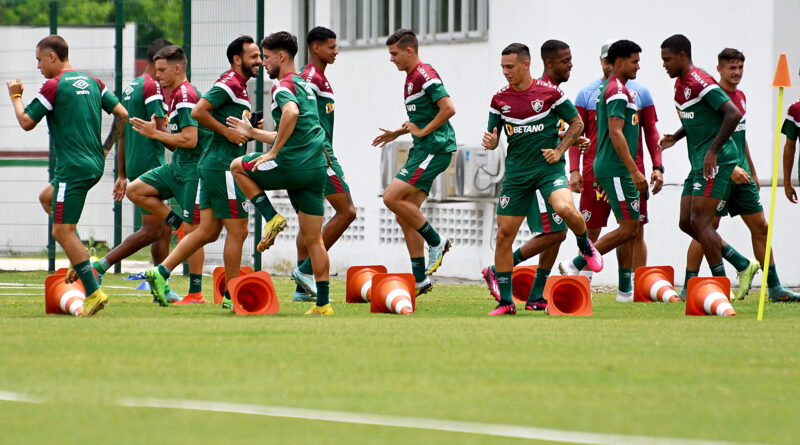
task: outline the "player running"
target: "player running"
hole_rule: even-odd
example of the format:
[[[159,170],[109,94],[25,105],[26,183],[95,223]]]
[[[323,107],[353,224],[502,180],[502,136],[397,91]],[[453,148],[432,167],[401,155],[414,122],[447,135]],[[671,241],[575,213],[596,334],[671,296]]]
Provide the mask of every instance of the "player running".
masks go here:
[[[197,103],[191,111],[191,117],[213,133],[209,146],[203,152],[198,162],[200,224],[192,233],[184,237],[161,264],[145,272],[151,287],[151,292],[163,305],[165,301],[165,283],[172,270],[206,244],[217,240],[224,226],[226,234],[223,256],[227,284],[232,279],[238,276],[242,255],[242,247],[247,235],[248,216],[243,204],[245,198],[235,183],[229,168],[232,160],[244,154],[248,138],[234,129],[227,127],[226,120],[229,116],[239,117],[251,110],[245,85],[248,80],[257,76],[261,61],[259,47],[250,36],[240,36],[229,44],[226,53],[231,69],[224,72],[209,91]],[[223,299],[223,308],[231,309],[230,297],[226,288]],[[264,236],[278,235],[267,230]]]
[[[682,125],[675,133],[664,135],[659,143],[662,150],[670,147],[686,136],[691,170],[684,184],[681,200],[679,228],[701,244],[713,276],[725,276],[723,257],[733,264],[740,273],[740,284],[749,283],[758,268],[758,263],[747,259],[722,240],[713,224],[717,209],[727,200],[734,183],[747,184],[750,178],[745,171],[737,166],[740,152],[731,137],[743,115],[711,76],[694,66],[692,62],[690,41],[684,35],[676,34],[666,39],[661,46],[661,56],[665,70],[670,77],[676,79],[674,100]]]
[[[264,56],[263,63],[271,79],[280,79],[272,88],[272,115],[278,129],[275,133],[252,128],[248,119],[228,118],[228,124],[247,136],[272,145],[270,151],[263,153],[252,153],[234,160],[230,165],[237,183],[259,213],[268,221],[278,215],[263,190],[287,190],[291,204],[298,214],[299,228],[313,267],[313,276],[307,277],[295,270],[292,277],[308,293],[316,296],[316,304],[305,314],[331,316],[335,313],[329,302],[329,259],[322,236],[325,182],[330,180],[326,172],[329,167],[325,154],[329,144],[324,130],[320,125],[315,94],[310,84],[296,74],[294,59],[298,49],[296,37],[288,32],[277,32],[266,37],[261,43]]]
[[[633,41],[619,40],[609,47],[607,59],[612,68],[609,77],[600,89],[596,103],[597,152],[593,167],[599,185],[607,195],[610,206],[620,226],[598,239],[596,248],[602,255],[616,248],[619,261],[617,302],[633,302],[632,281],[632,243],[640,229],[639,221],[640,195],[646,192],[648,187],[647,180],[636,164],[639,136],[639,119],[637,107],[625,84],[636,77],[639,67],[641,47]],[[586,265],[583,257],[579,256],[570,261],[559,263],[559,269],[562,275],[577,275]]]
[[[69,60],[69,50],[67,42],[59,35],[51,35],[39,41],[35,51],[38,69],[47,80],[27,107],[23,107],[22,97],[24,88],[21,79],[8,81],[7,86],[17,120],[22,129],[29,132],[46,116],[51,139],[55,150],[56,162],[53,181],[40,193],[39,199],[44,209],[53,219],[52,236],[62,247],[84,287],[86,295],[82,316],[89,317],[105,307],[109,299],[101,289],[89,260],[88,254],[77,234],[77,227],[88,191],[101,180],[106,155],[123,132],[128,118],[126,110],[100,80],[86,75],[73,69]],[[112,128],[104,143],[100,142],[101,120],[101,110],[115,114]]]
[[[309,59],[308,64],[302,68],[300,76],[304,79],[309,87],[314,91],[320,123],[324,131],[327,142],[326,148],[331,165],[328,167],[324,193],[326,199],[333,208],[335,213],[327,222],[321,232],[326,251],[330,249],[356,218],[356,210],[351,197],[349,187],[345,180],[343,171],[332,150],[334,115],[334,92],[324,73],[329,64],[333,64],[338,54],[336,33],[324,27],[315,27],[308,33],[307,40]],[[313,268],[300,231],[296,239],[297,249],[298,273],[304,274],[304,280],[313,282]],[[310,301],[314,299],[314,295],[308,292],[298,283],[293,297],[294,301]]]
[[[547,233],[550,217],[559,225],[563,222],[575,233],[580,250],[594,271],[602,270],[602,259],[589,240],[583,218],[574,205],[565,174],[563,155],[576,140],[584,126],[575,108],[559,88],[547,81],[533,79],[530,72],[530,52],[526,45],[514,42],[501,52],[501,68],[509,84],[497,92],[491,100],[488,125],[481,144],[487,149],[496,149],[499,142],[498,129],[504,129],[508,140],[506,171],[497,208],[497,221],[498,227],[494,268],[497,278],[500,296],[499,305],[487,315],[515,315],[517,310],[512,297],[511,277],[513,266],[512,245],[520,226],[525,218],[534,213],[538,219],[542,207],[548,204],[555,214],[543,216],[542,222]],[[569,128],[560,143],[558,136],[558,119],[569,123]]]
[[[153,169],[142,175],[128,187],[127,196],[134,203],[162,220],[173,221],[177,218],[181,224],[185,221],[164,204],[164,200],[175,197],[181,207],[186,224],[184,235],[192,233],[200,222],[198,195],[198,162],[211,141],[211,132],[199,124],[190,114],[202,96],[199,91],[186,79],[186,67],[187,61],[184,50],[178,46],[167,46],[155,54],[156,77],[162,86],[171,90],[172,95],[168,109],[168,132],[159,130],[154,115],[148,120],[133,117],[130,122],[137,133],[174,148],[171,163]],[[202,272],[205,252],[201,246],[189,258],[189,290],[187,296],[174,304],[205,304],[202,292]]]
[[[380,128],[382,133],[373,139],[372,145],[382,147],[402,135],[411,134],[413,142],[407,161],[383,193],[384,204],[395,214],[403,232],[410,258],[418,295],[428,292],[433,288],[429,276],[441,266],[443,256],[450,250],[451,242],[435,230],[421,213],[420,208],[427,197],[434,179],[449,166],[453,153],[457,150],[454,130],[448,120],[455,115],[455,108],[437,72],[429,65],[422,62],[418,54],[418,39],[412,30],[400,29],[393,33],[386,42],[392,61],[398,70],[407,72],[404,91],[406,110],[409,120],[396,130]],[[424,243],[428,244],[427,268],[424,255]]]

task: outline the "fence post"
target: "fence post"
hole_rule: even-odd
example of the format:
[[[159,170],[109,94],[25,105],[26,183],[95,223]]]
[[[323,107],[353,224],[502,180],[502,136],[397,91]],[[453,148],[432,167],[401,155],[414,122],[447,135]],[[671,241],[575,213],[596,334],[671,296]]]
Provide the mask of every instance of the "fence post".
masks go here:
[[[123,50],[123,0],[115,0],[115,64],[114,87],[117,96],[121,101],[122,97],[122,90],[123,76],[122,72]],[[122,221],[122,203],[115,200],[113,209],[114,215],[114,247],[118,246],[122,240],[122,233],[121,229]],[[117,141],[114,152],[114,168],[113,166],[114,181],[116,182],[119,174],[118,167],[118,162],[119,150]],[[118,274],[121,273],[121,261],[114,264],[114,273]]]
[[[48,216],[48,242],[47,246],[48,258],[48,272],[51,273],[55,272],[55,260],[56,250],[54,237],[52,236],[53,222],[52,211]],[[58,3],[52,0],[49,4],[49,15],[50,34],[53,35],[57,34],[57,25]],[[54,176],[55,156],[55,150],[52,137],[49,137],[49,148],[48,181],[52,182]]]
[[[253,211],[254,223],[253,266],[256,271],[262,270],[261,253],[256,248],[262,236],[261,217],[258,212]],[[257,21],[256,40],[259,47],[264,36],[265,8],[265,4],[264,0],[257,0]],[[264,68],[261,66],[256,82],[256,110],[264,111],[264,78],[263,74]],[[255,151],[259,152],[263,150],[263,143],[257,140],[255,141]],[[265,120],[269,117],[265,112]]]
[[[183,47],[187,59],[186,72],[187,79],[191,81],[191,63],[192,59],[191,55],[192,27],[191,23],[192,15],[191,0],[183,0]]]

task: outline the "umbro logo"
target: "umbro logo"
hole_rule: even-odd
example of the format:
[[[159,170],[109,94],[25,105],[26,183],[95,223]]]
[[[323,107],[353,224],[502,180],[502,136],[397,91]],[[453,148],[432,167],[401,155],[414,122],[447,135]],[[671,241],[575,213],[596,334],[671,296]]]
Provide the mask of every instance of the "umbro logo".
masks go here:
[[[565,181],[563,178],[558,178],[560,179],[556,179],[553,183],[554,186],[559,186],[564,185]]]
[[[511,106],[509,105],[503,105],[501,109],[501,111],[504,115],[505,114],[511,111]]]
[[[89,85],[85,80],[81,79],[78,80],[72,84],[75,87],[82,90],[86,89]]]
[[[696,182],[696,183],[693,184],[693,189],[696,190],[700,190],[702,186],[702,184]]]
[[[183,217],[184,219],[189,218],[190,214],[191,213],[187,210],[183,210]]]

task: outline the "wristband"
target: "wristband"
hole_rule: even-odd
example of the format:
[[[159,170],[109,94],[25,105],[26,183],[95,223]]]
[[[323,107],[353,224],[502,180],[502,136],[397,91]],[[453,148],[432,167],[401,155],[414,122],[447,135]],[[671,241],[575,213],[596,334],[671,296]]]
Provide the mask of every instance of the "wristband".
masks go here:
[[[22,94],[20,93],[16,93],[18,94],[13,94],[9,97],[12,99],[18,97],[22,98]]]
[[[660,171],[662,174],[666,171],[665,170],[663,166],[653,166],[653,168],[652,168],[655,172],[656,170]]]

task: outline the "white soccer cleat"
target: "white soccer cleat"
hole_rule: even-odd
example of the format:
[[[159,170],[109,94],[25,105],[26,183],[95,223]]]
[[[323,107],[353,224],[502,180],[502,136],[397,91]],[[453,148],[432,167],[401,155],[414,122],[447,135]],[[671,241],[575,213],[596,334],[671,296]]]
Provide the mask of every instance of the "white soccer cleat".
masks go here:
[[[633,291],[626,292],[618,291],[616,298],[616,301],[622,303],[628,303],[633,302]]]
[[[577,276],[580,272],[570,259],[567,261],[562,261],[558,266],[559,271],[562,276]]]

